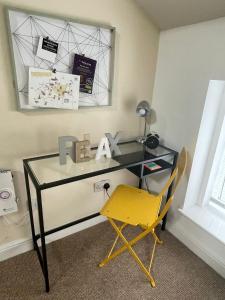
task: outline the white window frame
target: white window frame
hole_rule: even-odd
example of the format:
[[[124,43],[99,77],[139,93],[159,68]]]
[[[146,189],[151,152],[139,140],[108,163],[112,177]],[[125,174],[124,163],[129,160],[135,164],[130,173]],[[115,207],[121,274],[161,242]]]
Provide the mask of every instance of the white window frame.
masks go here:
[[[215,153],[212,167],[209,178],[208,183],[205,194],[205,198],[203,202],[204,203],[210,207],[214,207],[214,209],[216,208],[221,211],[223,211],[224,209],[224,215],[225,217],[225,204],[219,203],[219,201],[215,199],[212,198],[212,191],[217,172],[219,166],[218,166],[221,160],[221,156],[224,155],[225,145],[225,116],[223,119],[223,123],[221,128],[220,133],[219,139],[217,144],[217,148]],[[214,202],[214,206],[213,204]],[[221,206],[221,210],[220,208]]]
[[[180,210],[182,214],[191,219],[197,224],[213,235],[219,240],[225,243],[225,215],[223,215],[223,211],[216,208],[216,206],[209,205],[209,195],[212,188],[212,180],[210,180],[215,172],[215,163],[213,164],[215,156],[220,149],[220,145],[218,144],[225,113],[225,81],[210,80],[201,122],[194,156],[188,185],[184,205]]]

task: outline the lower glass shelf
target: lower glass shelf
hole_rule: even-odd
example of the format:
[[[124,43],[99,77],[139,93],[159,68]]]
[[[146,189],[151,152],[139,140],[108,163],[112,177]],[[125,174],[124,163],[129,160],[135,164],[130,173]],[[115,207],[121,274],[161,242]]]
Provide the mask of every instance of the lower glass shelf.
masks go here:
[[[172,164],[164,160],[160,159],[153,162],[155,163],[161,167],[161,168],[155,170],[151,170],[145,167],[144,166],[143,175],[141,173],[141,165],[131,167],[127,168],[127,169],[138,177],[140,178],[143,177],[159,172],[164,171],[162,170],[170,169],[172,168]]]

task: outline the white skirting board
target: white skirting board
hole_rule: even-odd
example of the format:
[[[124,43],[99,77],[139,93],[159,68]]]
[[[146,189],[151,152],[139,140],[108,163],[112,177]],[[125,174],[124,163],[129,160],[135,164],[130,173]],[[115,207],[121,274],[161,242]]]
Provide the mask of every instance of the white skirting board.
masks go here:
[[[167,230],[173,235],[188,248],[200,258],[213,269],[224,278],[225,278],[225,262],[224,257],[221,257],[217,255],[218,254],[211,251],[205,244],[201,243],[197,237],[189,230],[185,227],[179,222],[175,223],[168,223],[167,226]]]
[[[14,241],[13,241],[9,243],[1,245],[0,248],[0,261],[3,261],[10,258],[23,253],[29,251],[33,249],[32,239],[22,239]],[[102,216],[99,216],[94,218],[78,224],[65,229],[50,235],[46,237],[46,243],[50,243],[57,240],[88,228],[93,226],[106,220],[106,218]]]

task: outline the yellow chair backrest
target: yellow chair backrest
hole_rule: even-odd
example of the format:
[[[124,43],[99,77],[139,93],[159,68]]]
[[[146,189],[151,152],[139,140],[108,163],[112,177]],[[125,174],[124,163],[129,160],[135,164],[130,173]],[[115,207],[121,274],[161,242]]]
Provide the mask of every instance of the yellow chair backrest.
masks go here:
[[[187,163],[187,152],[185,148],[182,148],[181,152],[180,152],[176,166],[176,167],[168,180],[162,190],[159,194],[158,196],[160,197],[164,196],[167,191],[172,183],[174,182],[174,185],[172,191],[171,196],[173,196],[180,181],[185,171]]]
[[[163,219],[164,217],[167,213],[172,203],[174,196],[171,196],[168,200],[164,206],[164,207],[158,217],[156,221],[153,223],[149,229],[149,231],[152,231],[155,227],[159,225],[159,224]]]
[[[170,186],[173,182],[178,174],[178,168],[176,167],[170,177],[161,191],[158,195],[158,197],[162,198],[165,195],[168,190]]]
[[[157,219],[152,225],[151,227],[152,229],[156,227],[162,220],[167,213],[172,203],[174,196],[175,191],[181,179],[184,174],[186,168],[187,162],[187,152],[185,148],[182,148],[182,151],[180,152],[176,167],[169,179],[162,190],[159,195],[160,196],[162,197],[166,192],[170,186],[173,182],[175,179],[175,181],[170,198],[168,200],[165,204],[162,210]]]
[[[176,166],[178,170],[178,173],[176,178],[175,181],[173,188],[172,194],[174,194],[174,192],[175,192],[178,185],[181,179],[184,174],[187,164],[187,152],[185,148],[182,148],[181,153],[180,151],[179,157],[177,162],[177,166]]]

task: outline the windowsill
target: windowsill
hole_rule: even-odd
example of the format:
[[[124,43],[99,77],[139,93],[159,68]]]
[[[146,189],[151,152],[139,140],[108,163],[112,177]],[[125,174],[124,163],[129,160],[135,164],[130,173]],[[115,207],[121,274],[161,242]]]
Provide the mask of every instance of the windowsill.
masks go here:
[[[213,211],[208,207],[202,207],[195,205],[194,206],[183,209],[179,209],[179,210],[182,214],[183,215],[191,220],[207,232],[215,237],[216,239],[225,244],[225,221],[217,213]]]

